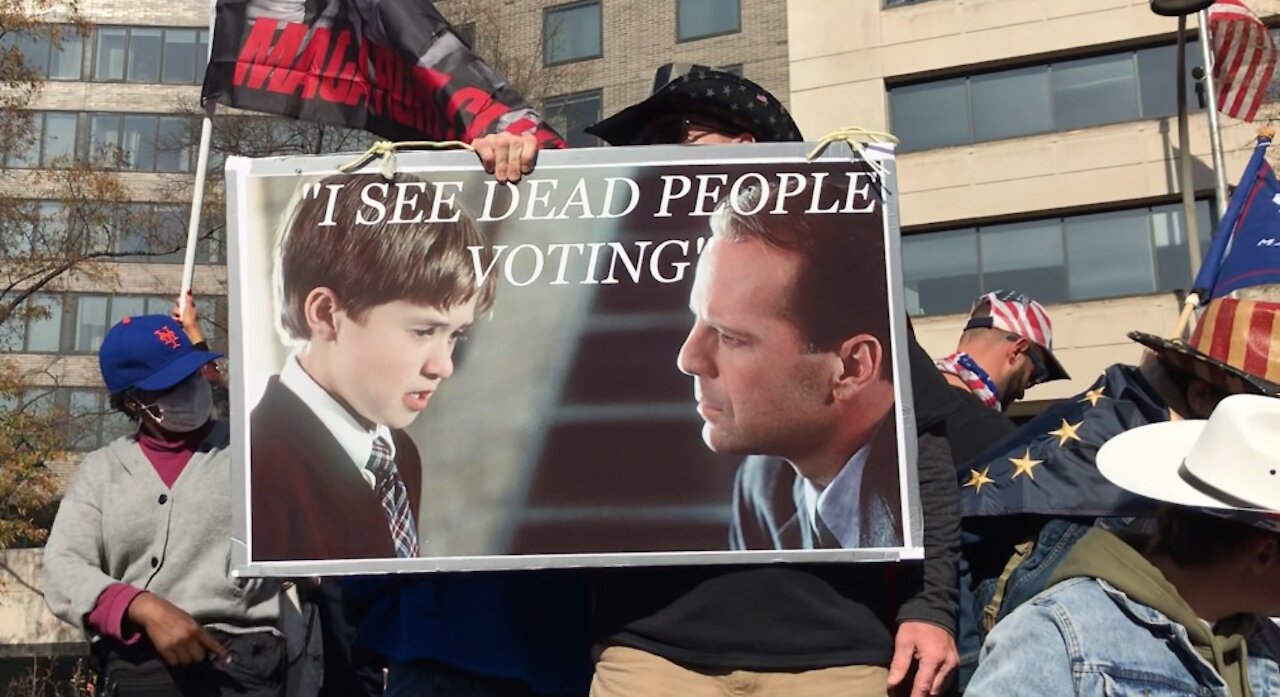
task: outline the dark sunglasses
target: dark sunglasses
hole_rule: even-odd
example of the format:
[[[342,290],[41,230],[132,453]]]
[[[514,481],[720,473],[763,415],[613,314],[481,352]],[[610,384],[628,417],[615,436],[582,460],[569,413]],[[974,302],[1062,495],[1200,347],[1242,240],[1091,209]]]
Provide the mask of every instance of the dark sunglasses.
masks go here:
[[[725,125],[695,116],[680,115],[664,117],[654,122],[642,129],[634,144],[640,145],[683,144],[688,140],[691,129],[695,128],[700,130],[727,134],[735,130]]]
[[[1029,342],[1026,353],[1033,365],[1033,373],[1026,387],[1029,388],[1048,381],[1049,377],[1049,370],[1040,353],[1039,347],[1033,343]],[[1015,342],[1024,338],[1013,334],[1009,334],[1005,337],[1008,341]]]
[[[1034,346],[1030,346],[1026,352],[1032,363],[1034,369],[1028,387],[1034,386],[1046,382],[1049,378],[1049,371],[1046,364],[1040,355],[1038,347]]]

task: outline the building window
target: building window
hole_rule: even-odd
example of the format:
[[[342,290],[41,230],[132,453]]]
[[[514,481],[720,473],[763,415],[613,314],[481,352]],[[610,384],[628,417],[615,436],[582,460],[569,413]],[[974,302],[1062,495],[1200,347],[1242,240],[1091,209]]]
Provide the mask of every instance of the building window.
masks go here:
[[[30,116],[31,122],[30,137],[25,149],[13,149],[5,159],[5,166],[12,168],[47,168],[69,164],[75,155],[77,114],[70,112],[32,112]]]
[[[58,80],[81,80],[85,39],[75,27],[62,25],[51,29],[34,29],[26,33],[8,32],[0,41],[0,51],[16,46],[23,57],[25,66],[34,71],[41,79]],[[53,38],[55,30],[58,35],[57,42]]]
[[[67,232],[75,219],[78,229],[86,228],[95,232],[92,236],[80,235],[76,239],[88,239],[87,254],[111,253],[115,255],[105,260],[113,262],[180,263],[184,259],[190,206],[178,204],[148,203],[114,204],[79,200],[70,207],[55,201],[24,201],[18,214],[22,217],[22,226],[14,229],[12,258],[53,254],[65,248]],[[199,237],[196,262],[216,264],[223,261],[222,235],[205,232]],[[213,228],[208,221],[201,225],[207,231]]]
[[[208,49],[208,31],[188,28],[112,27],[100,27],[95,30],[93,79],[97,81],[122,81],[142,83],[199,84],[203,81]]]
[[[600,144],[596,137],[585,133],[583,129],[600,121],[602,117],[602,96],[600,90],[551,98],[545,101],[545,117],[548,123],[565,138],[570,147],[594,147]]]
[[[1176,86],[1175,47],[1168,45],[889,87],[890,128],[901,140],[901,151],[915,151],[1096,126],[1140,119],[1169,117],[1176,114]],[[1199,66],[1199,54],[1193,42],[1188,47],[1189,69]],[[1194,80],[1187,80],[1188,104],[1197,108]]]
[[[58,388],[50,386],[25,389],[20,395],[0,397],[0,410],[25,410],[30,413],[54,417],[54,426],[67,435],[67,447],[74,451],[90,451],[98,449],[119,437],[132,434],[138,427],[123,414],[112,410],[106,392],[99,388]]]
[[[183,116],[163,116],[147,114],[92,114],[89,118],[89,154],[93,158],[122,170],[152,172],[191,172],[194,168],[194,147],[191,141],[191,118]]]
[[[909,312],[915,316],[965,312],[980,293],[1001,289],[1019,290],[1044,303],[1070,302],[1166,291],[1188,287],[1192,279],[1184,219],[1180,203],[908,235],[902,237],[902,265]],[[1197,202],[1197,221],[1202,250],[1208,246],[1213,220],[1208,201]]]
[[[740,77],[744,77],[743,64],[739,63],[730,65],[722,66],[718,69],[724,72],[732,74]]]
[[[598,0],[583,2],[549,8],[544,12],[543,38],[544,64],[551,65],[600,57],[602,53],[602,24],[601,5]]]
[[[108,329],[125,317],[153,314],[169,315],[174,301],[174,297],[165,295],[103,294],[37,294],[27,301],[29,308],[38,307],[38,311],[24,313],[25,322],[8,322],[0,326],[0,353],[96,353]],[[221,342],[225,335],[225,326],[221,319],[226,314],[225,299],[218,296],[196,298],[196,305],[207,340],[212,344]]]
[[[63,311],[61,296],[42,294],[36,294],[27,299],[25,308],[22,314],[22,321],[13,320],[0,324],[0,352],[23,353],[57,353],[60,349],[59,338],[61,334]]]
[[[677,40],[681,42],[739,32],[741,28],[739,0],[677,0]]]

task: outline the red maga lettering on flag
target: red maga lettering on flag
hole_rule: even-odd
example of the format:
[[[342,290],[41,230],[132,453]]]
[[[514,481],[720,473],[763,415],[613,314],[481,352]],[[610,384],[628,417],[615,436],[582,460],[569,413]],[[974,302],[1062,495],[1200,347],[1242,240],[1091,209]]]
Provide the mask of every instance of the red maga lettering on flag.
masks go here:
[[[365,130],[392,140],[470,140],[493,132],[533,133],[543,147],[564,147],[564,140],[504,81],[466,47],[431,3],[424,0],[332,0],[336,11],[310,17],[303,0],[218,0],[212,57],[206,75],[203,97],[229,106]]]
[[[1217,109],[1230,116],[1247,121],[1254,119],[1270,85],[1276,62],[1277,52],[1267,27],[1239,0],[1218,0],[1209,8],[1209,30],[1214,62],[1213,76],[1218,86]]]

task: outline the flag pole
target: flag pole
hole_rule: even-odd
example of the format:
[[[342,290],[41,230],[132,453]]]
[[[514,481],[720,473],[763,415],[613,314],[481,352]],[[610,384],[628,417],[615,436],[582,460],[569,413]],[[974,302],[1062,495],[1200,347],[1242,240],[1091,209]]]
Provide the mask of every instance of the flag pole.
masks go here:
[[[192,288],[195,262],[199,241],[199,231],[212,133],[212,119],[215,109],[215,103],[210,99],[204,106],[204,115],[202,119],[200,140],[198,147],[192,204],[189,216],[185,253],[178,301],[180,317],[185,311],[188,295]],[[210,0],[209,31],[206,54],[206,67],[211,60],[216,20],[216,0]]]
[[[1169,338],[1173,340],[1181,339],[1185,332],[1193,315],[1194,310],[1199,304],[1200,300],[1199,295],[1195,292],[1191,292],[1185,297],[1182,309],[1174,329]]]
[[[1180,187],[1183,206],[1185,228],[1187,235],[1191,270],[1193,277],[1198,271],[1201,260],[1201,252],[1198,235],[1193,232],[1199,230],[1196,218],[1194,186],[1190,149],[1189,120],[1186,92],[1187,66],[1186,56],[1187,22],[1186,15],[1178,15],[1178,26],[1176,56],[1177,68],[1176,97],[1179,140]]]
[[[1211,48],[1209,14],[1207,9],[1201,9],[1197,14],[1199,29],[1199,41],[1204,73],[1203,81],[1205,88],[1213,165],[1215,174],[1215,196],[1218,216],[1224,215],[1227,207],[1227,187],[1220,121],[1217,106],[1217,88],[1214,77],[1214,57]]]
[[[184,261],[179,298],[180,311],[185,310],[188,294],[192,287],[196,254],[198,246],[201,211],[203,204],[206,175],[212,132],[212,117],[215,105],[211,99],[205,106],[205,114],[202,121],[191,210],[189,217]]]

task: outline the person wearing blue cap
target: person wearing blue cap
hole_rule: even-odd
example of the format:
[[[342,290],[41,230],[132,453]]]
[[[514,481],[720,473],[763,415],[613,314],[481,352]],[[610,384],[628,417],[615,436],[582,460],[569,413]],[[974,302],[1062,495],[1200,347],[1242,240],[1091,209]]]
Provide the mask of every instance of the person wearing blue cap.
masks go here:
[[[99,661],[106,695],[282,697],[286,662],[283,639],[275,627],[281,605],[277,582],[229,577],[231,531],[229,423],[213,418],[212,391],[203,369],[221,355],[197,348],[177,320],[159,315],[125,317],[109,330],[99,350],[100,370],[113,406],[137,424],[135,432],[85,456],[62,499],[45,551],[45,600],[53,614],[88,633]],[[193,310],[184,318],[196,323]]]

